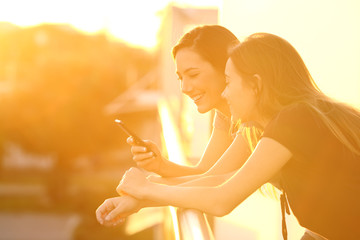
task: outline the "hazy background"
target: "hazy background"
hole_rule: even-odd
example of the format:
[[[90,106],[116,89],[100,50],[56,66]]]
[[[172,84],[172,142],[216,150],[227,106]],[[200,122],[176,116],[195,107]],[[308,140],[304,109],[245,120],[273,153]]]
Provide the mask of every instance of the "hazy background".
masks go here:
[[[187,157],[195,160],[200,157],[210,134],[212,113],[202,115],[197,113],[193,103],[180,94],[170,50],[182,34],[198,24],[217,23],[227,27],[241,39],[251,33],[264,31],[282,36],[295,46],[309,68],[315,80],[323,91],[340,100],[360,107],[360,4],[355,0],[314,1],[254,0],[170,1],[166,0],[150,1],[141,0],[123,1],[114,0],[92,1],[39,1],[0,1],[0,236],[0,240],[49,239],[162,239],[159,235],[162,219],[158,213],[151,212],[148,225],[141,227],[130,236],[127,227],[105,228],[96,223],[94,211],[104,199],[117,195],[115,189],[124,171],[133,165],[129,146],[125,144],[126,137],[114,123],[114,118],[120,118],[144,138],[151,139],[162,146],[164,141],[157,108],[159,99],[166,98],[170,102],[182,139]],[[214,219],[214,231],[217,239],[280,239],[281,233],[279,202],[254,195],[227,217]],[[289,233],[291,239],[298,239],[303,230],[290,218]]]

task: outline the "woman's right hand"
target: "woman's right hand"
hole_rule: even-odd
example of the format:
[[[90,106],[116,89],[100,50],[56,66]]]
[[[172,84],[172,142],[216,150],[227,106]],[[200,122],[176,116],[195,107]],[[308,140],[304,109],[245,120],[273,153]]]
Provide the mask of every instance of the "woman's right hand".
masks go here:
[[[127,139],[127,143],[132,146],[131,147],[131,151],[133,155],[133,160],[136,162],[137,166],[151,172],[153,172],[160,174],[161,168],[163,165],[164,161],[166,161],[161,155],[161,153],[156,144],[150,141],[146,140],[144,140],[146,147],[139,145],[137,145],[132,137],[128,137]]]
[[[96,217],[98,222],[103,225],[108,227],[112,226],[116,226],[122,224],[125,220],[126,217],[130,215],[139,211],[140,207],[139,200],[127,195],[124,196],[111,198],[107,199],[97,208],[96,213]]]

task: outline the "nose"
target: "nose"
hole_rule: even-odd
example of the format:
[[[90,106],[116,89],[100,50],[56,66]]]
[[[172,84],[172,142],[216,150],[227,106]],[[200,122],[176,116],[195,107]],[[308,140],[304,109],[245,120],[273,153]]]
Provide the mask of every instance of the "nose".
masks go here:
[[[227,87],[225,87],[225,88],[221,94],[221,97],[225,99],[227,98]]]
[[[187,79],[183,79],[181,82],[181,89],[184,94],[187,94],[191,92],[193,88],[192,84],[188,81],[185,80]]]

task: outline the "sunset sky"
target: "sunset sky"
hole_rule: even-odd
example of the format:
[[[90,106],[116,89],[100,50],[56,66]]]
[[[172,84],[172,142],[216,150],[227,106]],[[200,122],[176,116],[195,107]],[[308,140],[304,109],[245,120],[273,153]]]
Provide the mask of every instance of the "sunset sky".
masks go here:
[[[220,0],[177,0],[173,1],[167,0],[133,0],[129,1],[117,0],[64,0],[60,1],[54,0],[34,0],[30,1],[24,0],[7,0],[0,2],[0,21],[5,21],[13,23],[20,26],[30,26],[46,22],[49,23],[68,23],[85,32],[92,33],[104,30],[116,38],[121,39],[132,44],[150,48],[156,46],[156,34],[160,24],[161,16],[160,11],[170,3],[173,2],[177,4],[205,7],[206,6],[219,7],[222,1]]]

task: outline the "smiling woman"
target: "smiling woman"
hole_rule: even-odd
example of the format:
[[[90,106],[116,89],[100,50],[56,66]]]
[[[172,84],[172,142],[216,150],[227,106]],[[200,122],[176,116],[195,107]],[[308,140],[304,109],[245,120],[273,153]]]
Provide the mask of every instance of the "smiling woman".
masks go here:
[[[226,104],[221,97],[221,93],[224,88],[224,77],[222,72],[216,70],[211,63],[204,60],[196,51],[189,48],[185,48],[178,51],[175,58],[175,62],[177,67],[177,74],[181,84],[181,88],[183,93],[191,98],[197,106],[198,111],[201,113],[205,113],[212,109],[215,106],[221,107]]]

